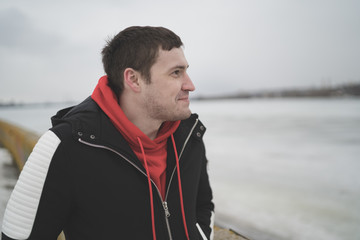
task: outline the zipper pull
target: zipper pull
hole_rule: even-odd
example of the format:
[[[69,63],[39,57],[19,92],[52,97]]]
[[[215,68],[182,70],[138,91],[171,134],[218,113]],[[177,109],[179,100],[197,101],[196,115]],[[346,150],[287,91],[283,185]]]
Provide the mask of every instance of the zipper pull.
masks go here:
[[[170,216],[170,214],[167,203],[165,200],[163,203],[163,209],[164,207],[166,217],[169,218]]]

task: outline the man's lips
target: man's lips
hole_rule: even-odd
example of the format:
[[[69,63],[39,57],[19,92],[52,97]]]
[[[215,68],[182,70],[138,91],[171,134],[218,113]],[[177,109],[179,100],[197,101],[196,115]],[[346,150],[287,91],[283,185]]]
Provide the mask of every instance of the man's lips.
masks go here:
[[[188,95],[186,96],[182,96],[178,98],[178,101],[189,101],[189,96]]]
[[[189,100],[189,98],[187,97],[183,97],[181,98],[177,99],[179,100]]]

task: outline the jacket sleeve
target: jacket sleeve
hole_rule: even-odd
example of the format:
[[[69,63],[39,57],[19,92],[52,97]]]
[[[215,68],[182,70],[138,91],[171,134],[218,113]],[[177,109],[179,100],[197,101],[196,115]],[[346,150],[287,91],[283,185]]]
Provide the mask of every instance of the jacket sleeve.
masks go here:
[[[213,199],[212,190],[210,185],[209,180],[207,169],[207,160],[205,156],[203,161],[199,185],[197,203],[197,227],[204,240],[204,234],[208,240],[213,239],[214,215],[214,204],[212,200]]]
[[[70,200],[69,193],[70,181],[67,175],[66,167],[62,161],[57,160],[64,158],[64,151],[61,150],[61,141],[55,133],[49,130],[38,141],[28,159],[21,173],[9,200],[5,211],[2,229],[2,240],[15,239],[19,239],[56,240],[62,230],[66,217],[69,212]]]

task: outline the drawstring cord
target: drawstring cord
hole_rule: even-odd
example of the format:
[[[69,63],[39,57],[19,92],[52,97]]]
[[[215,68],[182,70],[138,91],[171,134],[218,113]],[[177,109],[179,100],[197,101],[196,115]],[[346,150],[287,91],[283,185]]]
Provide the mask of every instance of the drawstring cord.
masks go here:
[[[140,138],[138,136],[137,139],[139,143],[142,153],[144,161],[144,163],[148,180],[149,189],[150,195],[151,215],[152,224],[153,240],[156,240],[155,224],[154,213],[154,209],[153,196],[151,180],[149,171],[147,163],[146,157],[142,143]]]
[[[183,223],[185,232],[187,239],[188,240],[190,240],[187,227],[184,208],[181,182],[180,171],[179,160],[175,142],[173,134],[171,134],[171,137],[175,154],[178,180],[179,193],[180,197],[180,201],[182,216]],[[145,152],[140,138],[138,137],[137,137],[142,153],[148,181],[150,195],[151,215],[152,224],[153,240],[156,240],[155,222],[154,215],[154,205],[153,200],[152,185],[149,170],[147,163]]]
[[[180,199],[181,209],[183,221],[184,228],[187,239],[188,240],[189,240],[189,236],[186,221],[184,208],[183,199],[182,188],[181,184],[180,169],[179,164],[179,160],[178,156],[175,142],[173,134],[171,134],[171,137],[174,149],[176,161],[177,171],[178,180],[179,190]]]

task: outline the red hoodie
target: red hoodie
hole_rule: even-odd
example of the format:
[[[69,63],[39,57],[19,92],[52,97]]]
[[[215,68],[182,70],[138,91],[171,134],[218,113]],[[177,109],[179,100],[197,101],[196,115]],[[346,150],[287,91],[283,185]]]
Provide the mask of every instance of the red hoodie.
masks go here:
[[[95,101],[111,120],[114,125],[127,141],[134,152],[145,168],[147,168],[152,179],[160,191],[163,198],[165,198],[166,172],[167,146],[167,139],[175,132],[181,122],[179,121],[172,122],[168,121],[163,123],[158,133],[156,138],[152,140],[127,118],[118,103],[116,96],[108,85],[107,75],[100,78],[100,79],[91,97]],[[141,145],[143,146],[144,153],[142,152]],[[146,157],[146,163],[144,160]]]

